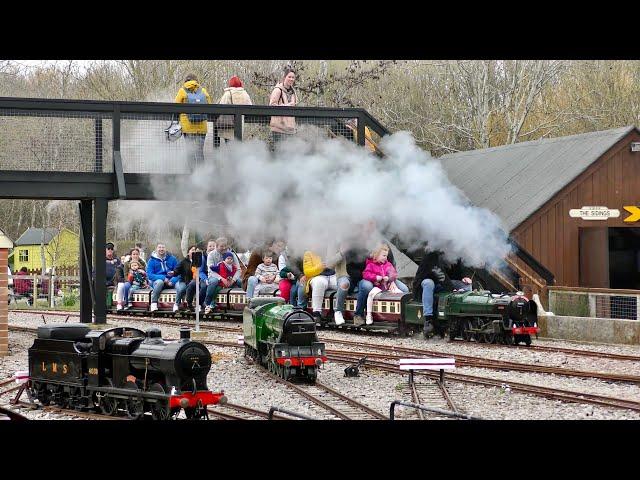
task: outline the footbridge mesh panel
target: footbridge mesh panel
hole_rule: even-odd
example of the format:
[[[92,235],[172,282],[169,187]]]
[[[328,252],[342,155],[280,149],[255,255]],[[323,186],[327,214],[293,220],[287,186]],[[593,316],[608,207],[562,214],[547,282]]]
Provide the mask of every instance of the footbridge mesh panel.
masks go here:
[[[112,172],[111,152],[112,135],[110,115],[102,113],[55,111],[40,112],[31,110],[0,109],[0,170],[39,171],[74,172]]]
[[[169,114],[123,114],[121,126],[121,149],[124,173],[185,173],[202,162],[217,162],[217,156],[236,140],[235,125],[235,116],[209,115],[206,124],[206,135],[201,135],[197,138],[191,135],[183,135],[175,140],[169,137],[166,131],[178,116]],[[277,144],[290,138],[301,136],[308,138],[343,138],[352,142],[355,138],[355,127],[347,124],[348,118],[296,117],[284,117],[287,126],[294,127],[286,133],[274,132],[272,125],[280,125],[279,117],[273,116],[242,115],[242,141],[255,139],[263,141],[272,149],[277,148]]]

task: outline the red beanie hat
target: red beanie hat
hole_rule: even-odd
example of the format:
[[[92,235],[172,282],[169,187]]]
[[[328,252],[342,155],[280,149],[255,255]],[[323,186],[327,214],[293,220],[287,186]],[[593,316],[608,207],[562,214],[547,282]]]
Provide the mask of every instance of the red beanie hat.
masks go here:
[[[242,83],[238,76],[234,76],[230,78],[229,83],[229,87],[234,87],[239,88],[237,87],[242,87]]]

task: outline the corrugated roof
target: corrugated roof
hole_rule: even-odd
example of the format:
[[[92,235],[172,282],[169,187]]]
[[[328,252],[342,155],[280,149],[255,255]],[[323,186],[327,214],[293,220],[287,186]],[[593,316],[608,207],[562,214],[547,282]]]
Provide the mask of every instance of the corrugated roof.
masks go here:
[[[37,245],[41,244],[42,239],[43,229],[30,227],[23,233],[15,243],[16,246],[27,245]],[[60,232],[54,229],[46,229],[45,233],[44,242],[45,245],[49,244],[54,237]]]
[[[576,135],[525,142],[503,146],[444,155],[439,159],[450,181],[464,193],[472,204],[489,209],[501,217],[508,232],[514,229],[599,158],[618,141],[635,129],[634,125],[615,129]]]

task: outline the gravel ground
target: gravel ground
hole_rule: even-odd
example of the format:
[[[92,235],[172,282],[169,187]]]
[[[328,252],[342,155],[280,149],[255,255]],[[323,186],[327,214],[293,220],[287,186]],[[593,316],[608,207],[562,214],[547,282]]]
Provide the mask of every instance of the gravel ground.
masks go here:
[[[513,392],[508,386],[509,382],[527,383],[640,401],[640,386],[545,374],[498,371],[465,367],[457,369],[459,373],[472,374],[499,379],[504,382],[503,387],[486,387],[448,382],[449,391],[455,403],[468,414],[489,419],[640,419],[640,412],[550,400],[541,397]],[[230,402],[267,411],[272,406],[278,406],[316,418],[332,418],[329,414],[285,386],[271,379],[264,370],[243,358],[241,349],[209,345],[214,361],[208,380],[211,390],[224,389]],[[602,371],[640,375],[640,366],[630,361],[608,360],[503,347],[491,348],[479,344],[451,343],[438,338],[425,341],[421,337],[401,338],[385,335],[360,335],[352,333],[321,330],[319,335],[327,341],[332,338],[434,350],[449,354],[453,353],[543,365],[551,365],[580,370]],[[328,362],[319,373],[319,381],[388,416],[390,402],[394,399],[411,401],[405,387],[407,377],[364,367],[357,378],[344,378],[345,364]],[[10,356],[0,358],[0,380],[5,379],[18,370],[27,370],[27,350],[33,342],[33,335],[21,332],[10,332]],[[535,339],[533,344],[634,355],[640,355],[640,346],[583,344],[572,342]],[[20,312],[11,312],[9,320],[12,325],[35,326],[43,324],[41,316]],[[127,320],[109,320],[110,325],[135,326],[144,330],[152,324],[133,319]],[[35,419],[70,419],[67,415],[27,411],[26,416]],[[209,339],[235,341],[237,333],[209,332]],[[396,409],[396,418],[416,419],[416,412],[411,409],[400,407]],[[177,338],[178,327],[161,325],[163,336]],[[48,316],[47,323],[64,322],[64,317]],[[217,322],[216,325],[239,326],[239,322]],[[332,345],[331,348],[349,349],[345,346]],[[8,401],[8,395],[1,398],[1,404]],[[419,378],[418,382],[430,382],[425,378]]]

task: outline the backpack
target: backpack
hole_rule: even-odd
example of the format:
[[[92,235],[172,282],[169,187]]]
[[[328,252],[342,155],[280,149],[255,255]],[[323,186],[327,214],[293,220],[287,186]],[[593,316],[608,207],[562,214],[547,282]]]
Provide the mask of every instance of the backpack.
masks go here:
[[[204,93],[202,88],[200,87],[194,92],[191,91],[183,87],[184,90],[187,95],[187,103],[196,104],[207,104],[206,97]],[[190,122],[201,122],[207,120],[207,114],[196,114],[192,113],[187,115]]]
[[[324,267],[321,259],[318,255],[309,251],[305,251],[303,259],[303,267],[304,275],[309,279],[310,279],[318,275],[324,271]]]

